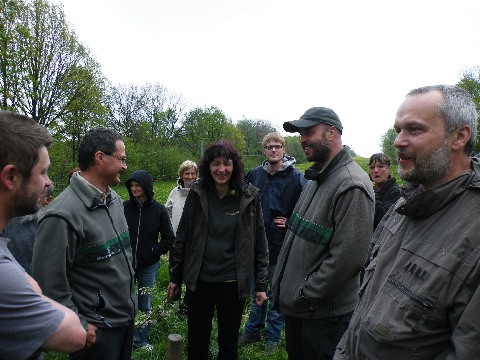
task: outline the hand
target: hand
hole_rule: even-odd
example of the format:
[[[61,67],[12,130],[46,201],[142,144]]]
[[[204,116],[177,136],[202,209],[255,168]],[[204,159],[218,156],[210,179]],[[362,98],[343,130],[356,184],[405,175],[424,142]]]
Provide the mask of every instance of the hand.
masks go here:
[[[266,292],[256,292],[256,302],[258,306],[260,306],[265,302],[266,298]]]
[[[97,328],[95,325],[89,324],[88,325],[86,340],[85,347],[88,348],[89,348],[95,344],[96,340],[96,334]]]
[[[285,217],[279,216],[275,218],[273,220],[277,227],[281,228],[285,228],[287,220],[287,218]]]
[[[179,285],[171,282],[170,283],[168,286],[168,291],[167,291],[169,299],[170,298],[175,298],[178,294],[180,290],[180,289]]]

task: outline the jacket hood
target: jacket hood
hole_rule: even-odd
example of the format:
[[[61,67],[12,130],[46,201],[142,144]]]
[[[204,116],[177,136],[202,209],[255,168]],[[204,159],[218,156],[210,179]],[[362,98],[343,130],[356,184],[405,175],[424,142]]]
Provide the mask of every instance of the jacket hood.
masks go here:
[[[137,182],[145,189],[148,199],[151,200],[154,198],[153,183],[153,177],[151,173],[147,171],[143,170],[136,170],[129,176],[125,182],[125,185],[129,194],[130,199],[136,199],[131,192],[130,188],[130,184],[133,180]]]
[[[296,163],[296,159],[293,157],[286,155],[285,154],[282,160],[283,164],[281,168],[275,171],[275,173],[281,172],[284,171]],[[263,169],[268,172],[269,166],[269,164],[267,160],[264,160],[262,164]]]

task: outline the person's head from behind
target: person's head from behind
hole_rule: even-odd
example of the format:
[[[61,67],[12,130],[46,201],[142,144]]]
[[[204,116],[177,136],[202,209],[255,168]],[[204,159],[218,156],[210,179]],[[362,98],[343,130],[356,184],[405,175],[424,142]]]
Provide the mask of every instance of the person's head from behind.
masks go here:
[[[104,128],[99,128],[88,131],[78,149],[78,162],[81,172],[88,172],[95,171],[98,176],[102,178],[106,185],[117,185],[120,181],[120,173],[127,170],[125,149],[125,145],[123,139],[120,134],[112,130]]]
[[[188,189],[191,183],[196,181],[198,176],[198,168],[196,163],[190,160],[185,160],[180,166],[178,170],[179,181],[178,179],[178,181],[181,186]]]
[[[379,189],[384,185],[391,176],[391,163],[389,158],[385,154],[381,153],[376,153],[371,156],[368,163],[370,179],[374,182],[376,188]]]
[[[276,164],[282,160],[285,154],[285,141],[284,137],[279,134],[275,132],[266,134],[262,141],[262,145],[264,154],[267,161],[272,164]]]
[[[232,142],[228,140],[219,140],[210,144],[205,150],[199,167],[200,177],[200,181],[204,184],[212,186],[223,186],[228,185],[231,189],[240,190],[244,174],[244,167],[239,153]]]
[[[437,85],[414,89],[408,93],[406,98],[397,111],[394,127],[397,133],[394,143],[397,152],[398,168],[398,173],[401,178],[411,183],[421,185],[426,188],[434,186],[449,180],[459,165],[469,162],[470,155],[476,142],[477,114],[475,105],[467,92],[455,86]]]
[[[6,208],[2,209],[7,218],[34,213],[38,210],[38,198],[51,183],[47,173],[50,163],[48,148],[53,140],[47,129],[26,116],[6,111],[0,111],[0,184],[4,199],[9,199],[10,203],[3,203]]]

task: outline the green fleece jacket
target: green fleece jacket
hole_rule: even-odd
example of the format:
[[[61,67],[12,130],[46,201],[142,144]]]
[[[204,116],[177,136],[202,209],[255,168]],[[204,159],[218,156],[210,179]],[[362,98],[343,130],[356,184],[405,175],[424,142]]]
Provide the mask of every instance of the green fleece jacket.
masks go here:
[[[37,280],[45,295],[70,308],[78,314],[83,325],[87,329],[87,322],[99,327],[118,327],[128,325],[134,317],[137,306],[134,291],[134,275],[128,229],[123,210],[123,201],[112,189],[104,203],[93,186],[82,180],[77,172],[72,177],[70,184],[48,207],[39,221],[39,227],[34,247],[33,264],[33,277]]]
[[[344,315],[352,312],[358,299],[359,281],[359,272],[366,259],[373,230],[374,198],[373,188],[365,171],[356,164],[350,154],[349,149],[345,147],[316,175],[316,179],[307,183],[289,221],[287,234],[281,250],[273,279],[272,294],[276,300],[275,307],[282,313],[293,317],[305,319],[318,319]]]

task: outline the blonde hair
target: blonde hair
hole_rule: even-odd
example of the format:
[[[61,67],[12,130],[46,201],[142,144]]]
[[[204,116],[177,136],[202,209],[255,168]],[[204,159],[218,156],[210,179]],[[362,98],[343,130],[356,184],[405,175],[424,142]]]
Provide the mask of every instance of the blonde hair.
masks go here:
[[[192,167],[196,170],[195,171],[197,174],[198,176],[198,169],[197,164],[193,161],[189,160],[185,160],[180,166],[178,171],[178,175],[180,179],[183,177],[183,173],[188,169]]]
[[[274,132],[266,134],[262,141],[262,146],[265,147],[267,143],[272,141],[279,142],[285,147],[285,140],[283,136],[278,133]]]

